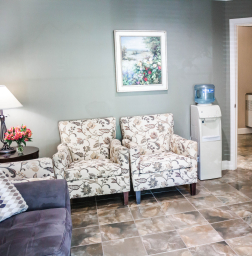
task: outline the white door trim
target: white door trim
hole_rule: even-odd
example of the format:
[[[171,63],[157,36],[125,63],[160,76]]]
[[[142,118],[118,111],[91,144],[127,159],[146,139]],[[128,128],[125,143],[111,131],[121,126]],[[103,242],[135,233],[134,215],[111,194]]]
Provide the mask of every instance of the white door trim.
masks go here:
[[[238,60],[237,62],[238,56],[237,51],[238,41],[237,30],[238,26],[251,26],[252,22],[252,17],[248,18],[232,19],[229,20],[230,44],[230,164],[229,168],[234,171],[237,167],[237,138],[238,128],[237,122],[238,102],[238,65]]]

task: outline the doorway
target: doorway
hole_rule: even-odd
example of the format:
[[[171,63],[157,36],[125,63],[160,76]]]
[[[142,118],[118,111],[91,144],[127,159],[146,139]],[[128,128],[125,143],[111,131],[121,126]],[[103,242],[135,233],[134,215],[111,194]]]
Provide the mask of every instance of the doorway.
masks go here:
[[[245,148],[249,149],[247,143],[246,145],[247,137],[251,135],[246,133],[244,137],[239,136],[244,134],[239,134],[238,136],[238,131],[241,133],[243,131],[238,129],[238,115],[239,111],[238,90],[239,92],[238,83],[238,36],[239,28],[252,26],[252,18],[230,19],[229,23],[230,35],[230,156],[229,169],[233,170],[237,169],[237,164],[241,165],[242,160],[244,161],[248,155],[245,154]],[[240,102],[244,105],[240,106],[241,110],[245,111],[245,96],[240,94],[241,97]],[[245,121],[245,115],[244,117],[244,123]],[[242,128],[247,128],[245,127],[239,127]],[[239,30],[243,32],[245,31]],[[251,90],[252,93],[252,87]]]
[[[238,131],[237,156],[237,168],[248,169],[252,169],[252,105],[252,46],[252,26],[238,26],[237,30],[238,50],[238,85],[238,94],[237,113],[238,113],[237,120],[238,126],[237,133]]]

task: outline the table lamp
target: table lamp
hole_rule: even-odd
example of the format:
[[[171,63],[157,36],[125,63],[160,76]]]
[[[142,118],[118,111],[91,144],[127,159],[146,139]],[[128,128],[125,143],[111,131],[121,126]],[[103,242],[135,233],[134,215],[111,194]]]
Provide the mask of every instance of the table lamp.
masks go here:
[[[22,107],[22,105],[8,89],[5,85],[0,85],[0,114],[1,126],[0,141],[4,144],[2,148],[0,150],[0,154],[7,154],[15,152],[16,150],[8,145],[7,142],[4,141],[4,137],[7,130],[5,123],[5,117],[3,113],[3,110],[6,109],[10,109],[15,108]]]

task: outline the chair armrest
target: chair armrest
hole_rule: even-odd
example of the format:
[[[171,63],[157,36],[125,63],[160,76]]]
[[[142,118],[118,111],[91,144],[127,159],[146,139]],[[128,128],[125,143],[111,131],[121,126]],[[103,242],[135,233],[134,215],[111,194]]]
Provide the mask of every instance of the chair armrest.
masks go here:
[[[40,178],[51,177],[49,176],[54,177],[54,173],[52,159],[50,158],[37,158],[39,159],[30,160],[15,162],[4,163],[0,164],[0,168],[10,180],[21,179]]]
[[[120,141],[116,139],[113,139],[110,146],[110,159],[115,163],[117,163],[121,165],[122,173],[125,174],[129,174],[129,151],[127,147],[122,146]]]
[[[130,161],[131,169],[131,173],[139,173],[140,169],[140,164],[141,148],[138,144],[127,139],[124,139],[122,142],[124,146],[125,146],[129,149],[130,155]]]
[[[70,214],[70,204],[69,193],[66,180],[49,180],[45,181],[43,180],[39,181],[20,183],[16,183],[15,186],[18,190],[26,202],[28,206],[28,210],[26,211],[31,211],[47,209],[56,208],[67,208]]]
[[[67,145],[63,144],[61,144],[57,147],[58,151],[57,153],[53,155],[53,162],[54,168],[55,178],[60,179],[64,179],[64,173],[65,169],[67,169],[72,162],[72,160],[69,149],[68,149]]]
[[[171,138],[170,145],[170,147],[171,151],[177,154],[185,156],[196,160],[197,162],[197,142],[191,140],[187,140],[175,134],[173,134]]]

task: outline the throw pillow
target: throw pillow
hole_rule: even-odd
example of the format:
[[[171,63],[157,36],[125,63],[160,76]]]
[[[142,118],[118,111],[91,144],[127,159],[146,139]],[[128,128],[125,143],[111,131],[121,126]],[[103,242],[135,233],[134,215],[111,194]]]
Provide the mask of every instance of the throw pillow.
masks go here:
[[[28,208],[27,204],[26,203],[21,195],[14,185],[10,182],[3,172],[3,171],[0,170],[0,222],[12,216],[27,210]]]

